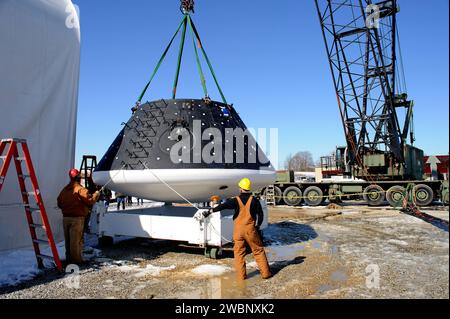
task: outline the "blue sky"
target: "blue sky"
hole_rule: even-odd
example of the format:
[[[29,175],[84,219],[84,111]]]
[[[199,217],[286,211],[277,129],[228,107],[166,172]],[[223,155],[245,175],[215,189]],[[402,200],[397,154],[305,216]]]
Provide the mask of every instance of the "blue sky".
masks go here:
[[[246,0],[197,0],[194,20],[228,102],[233,104],[249,128],[279,128],[279,157],[281,165],[287,155],[302,150],[309,150],[316,159],[331,152],[337,145],[344,145],[344,137],[318,19],[313,0]],[[178,0],[72,0],[80,7],[81,19],[82,49],[76,160],[78,166],[83,154],[93,154],[101,158],[121,128],[120,124],[130,118],[130,110],[150,76],[159,58],[181,19]],[[448,154],[449,116],[449,33],[448,0],[431,0],[426,2],[415,0],[399,0],[401,10],[398,21],[409,96],[415,100],[415,117],[416,145],[429,154]],[[201,98],[203,94],[193,53],[192,43],[190,37],[185,50],[178,89],[178,97]],[[178,47],[176,42],[152,84],[144,100],[170,98]],[[211,78],[207,76],[207,83],[213,99],[220,100]]]

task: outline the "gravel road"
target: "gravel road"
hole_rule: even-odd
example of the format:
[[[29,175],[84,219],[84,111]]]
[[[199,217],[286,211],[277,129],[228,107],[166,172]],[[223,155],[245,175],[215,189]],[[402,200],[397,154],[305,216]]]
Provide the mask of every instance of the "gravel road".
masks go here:
[[[244,284],[234,280],[232,250],[226,247],[222,260],[212,260],[204,257],[202,249],[187,246],[180,243],[157,240],[133,239],[119,241],[113,246],[102,250],[90,249],[91,264],[81,268],[77,275],[60,275],[52,271],[47,271],[36,278],[18,286],[0,288],[0,298],[218,298],[449,298],[449,233],[419,219],[388,208],[371,208],[354,203],[333,211],[326,207],[312,208],[304,207],[296,208],[282,207],[270,208],[270,227],[264,231],[266,250],[274,275],[270,280],[261,280],[252,256],[247,256],[249,278]],[[434,216],[448,220],[448,210],[438,208],[428,211]]]

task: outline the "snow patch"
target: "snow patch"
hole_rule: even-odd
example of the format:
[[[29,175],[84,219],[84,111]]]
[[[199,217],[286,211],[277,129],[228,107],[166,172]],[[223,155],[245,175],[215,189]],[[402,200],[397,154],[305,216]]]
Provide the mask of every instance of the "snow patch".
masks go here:
[[[32,280],[37,276],[43,273],[43,271],[37,267],[37,264],[34,250],[31,248],[25,248],[0,253],[0,287],[11,286],[16,286],[26,281]],[[85,238],[85,246],[83,253],[83,258],[86,260],[90,260],[102,257],[101,251],[97,249],[90,247],[95,245],[97,237],[93,235],[87,235]],[[62,261],[65,260],[65,246],[64,241],[56,244],[59,257]],[[41,252],[43,255],[52,256],[51,250],[49,246],[41,245]],[[53,262],[49,260],[43,260],[45,268],[54,269],[55,267]]]
[[[142,268],[138,266],[129,266],[125,265],[121,266],[117,266],[117,270],[124,272],[133,273],[134,278],[135,277],[140,278],[147,276],[157,276],[161,274],[161,272],[175,269],[176,267],[177,266],[173,265],[167,267],[155,266],[150,264],[143,268]]]
[[[88,247],[84,249],[83,254],[83,259],[86,260],[90,260],[94,259],[95,260],[98,258],[102,258],[103,256],[101,250],[90,247]]]
[[[216,265],[202,265],[193,269],[192,272],[198,275],[215,276],[219,276],[227,272],[231,271],[231,268],[227,267],[228,266]]]
[[[11,286],[15,286],[25,281],[31,280],[43,272],[37,266],[36,257],[33,249],[20,249],[16,250],[4,252],[0,254],[0,287]],[[65,254],[65,249],[64,242],[57,244],[58,254],[61,259]],[[51,249],[45,246],[41,248],[41,253],[44,255],[52,256]],[[47,268],[53,268],[54,264],[48,260],[44,260],[44,266]]]

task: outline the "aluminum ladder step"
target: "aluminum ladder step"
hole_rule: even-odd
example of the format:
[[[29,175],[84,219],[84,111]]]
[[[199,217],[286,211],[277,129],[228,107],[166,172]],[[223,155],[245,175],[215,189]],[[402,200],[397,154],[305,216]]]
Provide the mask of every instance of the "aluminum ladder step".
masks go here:
[[[22,192],[23,195],[31,196],[35,196],[35,193],[33,192]]]
[[[27,208],[32,211],[38,211],[41,209],[38,207],[31,207],[31,205],[29,204],[23,204],[25,208]]]
[[[30,224],[28,225],[32,228],[36,228],[34,229],[39,228],[40,228],[45,230],[45,226],[40,224]]]
[[[30,213],[41,212],[39,208],[36,208],[26,207]]]
[[[49,242],[47,240],[35,239],[34,238],[33,243],[42,244],[47,244],[48,246]]]
[[[36,255],[36,256],[41,259],[45,259],[54,261],[54,258],[51,256],[39,254]]]

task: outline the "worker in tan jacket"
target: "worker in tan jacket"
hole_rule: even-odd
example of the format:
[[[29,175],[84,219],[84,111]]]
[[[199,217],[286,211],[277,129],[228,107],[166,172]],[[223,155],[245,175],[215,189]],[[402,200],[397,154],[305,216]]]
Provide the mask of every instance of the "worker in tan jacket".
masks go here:
[[[250,246],[262,278],[267,279],[272,276],[260,234],[259,229],[262,224],[264,216],[260,202],[252,196],[251,189],[251,183],[249,179],[245,178],[238,184],[241,192],[239,196],[229,199],[224,203],[215,207],[207,212],[204,213],[204,217],[208,217],[210,214],[227,209],[234,209],[235,213],[233,217],[234,221],[234,229],[233,233],[234,249],[235,267],[238,279],[243,281],[247,278],[245,258],[246,254],[246,245]]]
[[[101,193],[98,191],[91,195],[87,189],[80,185],[81,175],[79,171],[73,168],[69,173],[71,181],[61,192],[58,197],[58,206],[62,211],[66,253],[66,264],[80,264],[84,263],[82,256],[83,246],[83,239],[85,218],[89,215],[90,207],[96,203]]]

